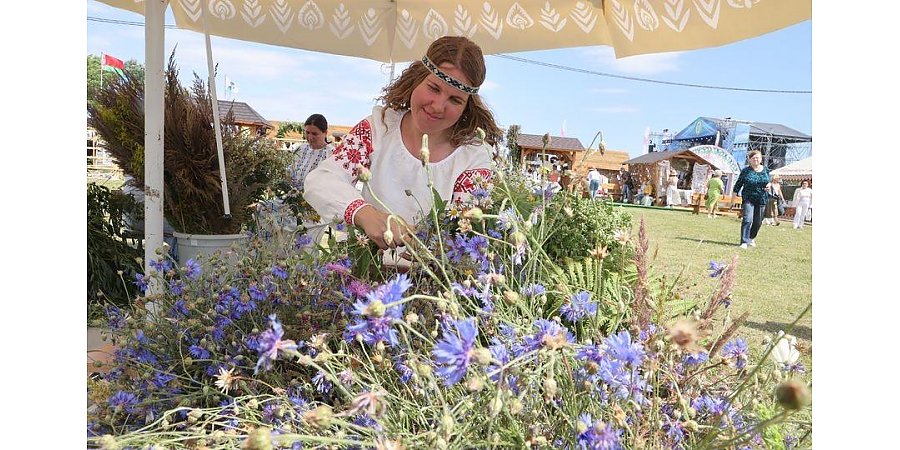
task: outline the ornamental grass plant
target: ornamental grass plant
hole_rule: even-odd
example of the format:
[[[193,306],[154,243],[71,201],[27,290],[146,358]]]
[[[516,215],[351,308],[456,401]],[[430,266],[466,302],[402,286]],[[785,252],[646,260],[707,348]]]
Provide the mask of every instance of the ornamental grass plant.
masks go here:
[[[287,162],[285,152],[278,151],[272,141],[260,136],[251,136],[239,130],[231,112],[222,118],[222,136],[231,218],[224,215],[212,102],[207,86],[196,74],[190,90],[180,85],[173,51],[170,56],[165,74],[164,129],[164,216],[177,232],[192,234],[235,234],[251,219],[251,207],[267,189],[273,188],[282,180]],[[125,173],[134,178],[135,187],[144,188],[144,81],[126,71],[122,78],[112,80],[99,90],[94,101],[88,103],[88,125],[96,129],[106,144],[106,148]]]
[[[138,296],[132,309],[109,308],[110,337],[118,348],[107,375],[88,384],[88,445],[95,448],[163,448],[254,449],[343,448],[410,449],[513,448],[619,449],[646,448],[790,448],[809,440],[809,389],[793,377],[799,371],[789,338],[781,336],[766,348],[751,349],[736,332],[742,318],[730,297],[739,263],[736,258],[697,276],[716,276],[720,285],[710,296],[685,296],[682,285],[657,276],[648,261],[649,237],[642,222],[635,237],[621,230],[600,237],[584,258],[561,259],[548,254],[545,244],[554,229],[578,217],[564,213],[572,194],[536,195],[522,192],[508,169],[498,166],[491,182],[482,179],[468,202],[447,207],[440,198],[406,249],[409,268],[386,265],[363,233],[350,226],[343,242],[330,235],[326,247],[263,221],[234,264],[216,255],[178,267],[164,258],[154,262],[163,293]],[[135,286],[145,290],[147,279],[138,274]]]

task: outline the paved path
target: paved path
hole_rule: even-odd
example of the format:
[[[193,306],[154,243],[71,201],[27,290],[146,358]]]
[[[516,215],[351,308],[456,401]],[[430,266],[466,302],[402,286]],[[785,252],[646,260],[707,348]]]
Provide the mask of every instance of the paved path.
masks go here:
[[[96,361],[109,361],[112,357],[114,346],[109,342],[101,340],[101,329],[94,327],[87,327],[87,376],[94,372],[104,372],[109,370],[109,367],[97,368],[92,364]]]

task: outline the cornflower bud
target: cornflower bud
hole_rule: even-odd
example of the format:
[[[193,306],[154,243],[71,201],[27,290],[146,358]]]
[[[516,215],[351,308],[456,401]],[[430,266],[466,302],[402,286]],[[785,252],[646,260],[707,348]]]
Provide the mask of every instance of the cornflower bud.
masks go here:
[[[484,383],[482,379],[477,376],[473,376],[467,380],[466,384],[467,388],[470,392],[475,392],[479,391],[484,387]]]
[[[489,349],[480,347],[473,350],[473,356],[476,362],[481,365],[486,366],[490,364],[492,360],[492,357]]]
[[[550,135],[549,133],[545,133],[542,137],[542,143],[544,148],[548,147],[550,145],[551,139]]]
[[[405,316],[405,320],[408,324],[412,325],[418,323],[419,319],[418,320],[418,315],[414,313],[410,313]]]
[[[392,232],[389,227],[383,234],[383,238],[385,242],[387,245],[391,245],[394,241],[394,237]]]
[[[430,155],[430,151],[428,145],[428,135],[423,133],[422,140],[420,154],[423,166],[429,162]]]
[[[326,405],[322,405],[314,409],[304,412],[302,415],[304,422],[315,428],[327,428],[331,423],[333,416],[332,408]]]
[[[524,406],[522,402],[517,398],[513,398],[509,403],[509,410],[510,414],[515,415],[519,414],[522,410]]]
[[[369,317],[376,318],[383,316],[386,310],[385,305],[381,301],[376,299],[369,304],[364,311],[364,314]]]
[[[520,295],[516,292],[511,290],[506,290],[503,294],[503,298],[505,302],[509,305],[513,305],[517,303],[520,299]]]
[[[480,127],[476,127],[476,136],[483,144],[485,137],[486,139],[486,134],[485,130]]]
[[[558,387],[557,383],[554,378],[548,377],[543,380],[544,398],[548,401],[556,396]]]
[[[498,393],[489,403],[489,413],[491,417],[496,417],[501,411],[503,406],[503,402],[502,398]]]
[[[357,164],[356,169],[357,167],[358,180],[364,183],[370,182],[372,176],[371,171],[362,164]]]
[[[102,450],[114,450],[118,448],[116,440],[114,436],[107,434],[102,436],[99,442]]]
[[[465,212],[463,215],[464,217],[478,222],[482,220],[484,215],[482,210],[477,207],[473,207]]]
[[[260,427],[253,430],[249,433],[247,438],[242,445],[241,450],[272,450],[271,431],[265,427]]]
[[[809,403],[810,397],[808,390],[805,384],[795,379],[791,379],[783,382],[778,385],[775,392],[777,402],[784,408],[788,410],[797,410],[801,409]]]
[[[511,233],[510,237],[511,243],[517,247],[523,246],[525,242],[527,238],[526,238],[525,234],[519,231],[515,231],[517,232]]]

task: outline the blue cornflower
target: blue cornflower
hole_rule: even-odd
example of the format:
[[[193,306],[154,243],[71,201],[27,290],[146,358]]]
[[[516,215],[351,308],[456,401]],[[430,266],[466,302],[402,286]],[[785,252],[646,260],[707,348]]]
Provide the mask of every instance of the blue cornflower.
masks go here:
[[[492,228],[487,230],[487,235],[495,239],[502,240],[503,238],[503,234],[495,229]]]
[[[173,295],[179,296],[183,294],[184,290],[184,284],[182,280],[171,279],[169,283],[169,287],[170,291]]]
[[[450,386],[458,382],[466,373],[473,357],[474,345],[478,332],[474,318],[451,321],[456,333],[449,329],[444,329],[443,339],[436,344],[432,352],[437,369],[436,374],[443,379],[446,385]]]
[[[255,350],[259,352],[259,358],[255,367],[255,375],[262,368],[267,371],[271,366],[273,361],[277,358],[279,351],[297,351],[297,344],[292,340],[282,340],[283,334],[283,329],[281,324],[277,319],[275,313],[269,316],[271,327],[259,335],[255,343]]]
[[[399,345],[397,330],[392,327],[393,323],[402,319],[404,304],[401,304],[385,307],[402,299],[405,292],[412,285],[406,274],[398,274],[395,278],[367,293],[365,300],[360,300],[356,302],[351,313],[357,316],[354,322],[349,325],[343,335],[348,342],[358,338],[370,345],[375,345],[379,342],[384,342],[391,346]]]
[[[195,280],[201,275],[202,271],[200,264],[191,258],[186,262],[184,276],[191,280]]]
[[[105,307],[105,311],[107,318],[107,322],[110,329],[114,331],[124,328],[127,324],[126,320],[125,315],[122,310],[114,305],[109,305]]]
[[[189,354],[195,358],[202,359],[209,359],[210,355],[209,351],[197,344],[189,346]]]
[[[400,376],[400,380],[405,384],[412,378],[413,372],[411,368],[406,365],[399,358],[395,362],[394,366],[396,370]]]
[[[346,231],[346,224],[343,222],[339,222],[341,223],[336,224],[335,229],[338,231]]]
[[[333,387],[333,383],[325,378],[325,372],[319,371],[312,379],[314,385],[317,391],[321,393],[326,394],[330,392]]]
[[[784,445],[786,450],[790,450],[795,449],[800,440],[796,437],[791,435],[786,435],[783,439]]]
[[[119,390],[108,399],[108,404],[114,408],[120,408],[127,412],[133,412],[135,407],[139,401],[138,397],[133,393]]]
[[[707,352],[699,352],[695,353],[691,353],[687,354],[683,357],[682,363],[687,366],[698,365],[708,361],[709,359]]]
[[[722,355],[726,358],[733,359],[735,363],[735,367],[738,369],[743,369],[746,365],[749,351],[747,343],[741,338],[737,338],[725,344],[722,349]]]
[[[546,290],[544,286],[540,284],[535,283],[528,286],[522,292],[524,296],[530,297],[534,297],[545,294]]]
[[[662,428],[666,433],[667,437],[673,446],[673,447],[679,445],[683,441],[684,437],[684,432],[683,428],[681,424],[678,420],[674,420],[668,416],[665,416],[665,421]]]
[[[657,329],[656,325],[652,323],[649,323],[646,329],[640,331],[639,336],[639,341],[646,341],[652,336],[656,333]]]
[[[701,415],[706,414],[716,416],[724,414],[729,408],[727,401],[727,399],[721,398],[717,398],[705,395],[704,394],[691,402],[691,406]]]
[[[312,241],[311,237],[306,234],[302,234],[297,236],[295,244],[295,248],[301,248],[307,246],[312,243]]]
[[[723,273],[727,266],[724,262],[720,263],[715,261],[710,261],[709,269],[710,273],[710,277],[717,278]]]
[[[543,319],[537,319],[533,325],[538,330],[534,335],[528,336],[524,339],[524,349],[527,351],[533,351],[538,349],[544,347],[554,350],[574,342],[574,335],[566,328],[559,323]]]
[[[560,311],[566,319],[572,322],[577,322],[587,316],[596,314],[597,308],[597,304],[590,301],[591,294],[585,290],[579,293],[572,295],[567,303],[561,306]]]
[[[175,375],[170,374],[161,372],[156,372],[152,381],[153,384],[158,388],[163,388],[171,381],[175,378]]]
[[[172,269],[172,263],[168,260],[163,258],[156,261],[149,261],[149,265],[157,271],[161,273],[165,273]]]
[[[617,334],[609,336],[604,342],[607,352],[611,357],[631,365],[634,367],[638,366],[642,363],[646,356],[644,349],[642,344],[636,342],[632,344],[630,334],[626,329]]]
[[[146,292],[148,288],[148,284],[147,283],[144,275],[139,273],[135,273],[135,279],[134,283],[141,292],[144,293]]]
[[[186,303],[184,299],[178,299],[173,305],[170,312],[171,315],[178,317],[178,316],[185,317],[189,316],[189,311],[187,308]]]
[[[619,442],[619,438],[623,430],[618,430],[609,425],[599,421],[594,422],[589,413],[582,413],[579,418],[576,431],[577,435],[577,449],[604,450],[615,450],[623,448]]]
[[[500,212],[498,216],[497,223],[498,228],[503,231],[508,231],[514,229],[516,225],[518,217],[513,208],[509,208],[505,210]]]
[[[475,199],[479,200],[483,200],[489,197],[490,193],[487,189],[484,189],[483,187],[479,187],[472,190],[471,194]]]
[[[257,283],[252,283],[248,289],[249,297],[254,300],[261,301],[265,300],[267,296],[267,292],[263,289],[261,289]]]
[[[274,265],[271,269],[273,275],[283,280],[288,278],[288,274],[286,270],[282,267],[279,265]]]

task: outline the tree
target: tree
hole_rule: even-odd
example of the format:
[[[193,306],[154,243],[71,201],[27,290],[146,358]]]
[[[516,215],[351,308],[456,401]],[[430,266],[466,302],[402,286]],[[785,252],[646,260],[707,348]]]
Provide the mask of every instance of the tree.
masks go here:
[[[95,97],[100,87],[101,75],[101,57],[97,55],[87,55],[87,98],[89,102],[95,100]],[[125,70],[143,82],[144,76],[144,66],[135,60],[131,59],[125,62]],[[118,78],[118,75],[112,72],[102,73],[104,85],[108,80]]]
[[[509,154],[513,167],[518,167],[521,160],[521,150],[517,143],[520,130],[520,125],[514,124],[508,128],[506,138],[506,144],[510,151]]]

